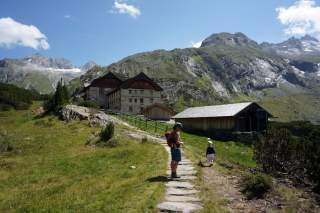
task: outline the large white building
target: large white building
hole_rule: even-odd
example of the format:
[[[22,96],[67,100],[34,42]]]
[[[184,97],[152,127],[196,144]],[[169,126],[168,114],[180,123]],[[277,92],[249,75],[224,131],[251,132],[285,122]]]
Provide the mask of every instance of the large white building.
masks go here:
[[[142,72],[136,76],[123,81],[114,74],[110,72],[102,77],[94,80],[86,89],[86,99],[89,100],[94,101],[100,105],[100,106],[112,111],[130,114],[138,114],[142,112],[145,108],[156,103],[163,104],[163,97],[162,93],[163,89],[155,82],[143,73]]]

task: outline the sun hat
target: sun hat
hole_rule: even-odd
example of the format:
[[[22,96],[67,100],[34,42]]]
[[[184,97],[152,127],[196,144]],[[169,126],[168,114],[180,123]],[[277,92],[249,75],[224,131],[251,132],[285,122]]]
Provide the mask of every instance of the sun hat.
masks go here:
[[[176,125],[173,126],[173,129],[179,128],[182,129],[183,127],[182,123],[178,122],[174,124]]]

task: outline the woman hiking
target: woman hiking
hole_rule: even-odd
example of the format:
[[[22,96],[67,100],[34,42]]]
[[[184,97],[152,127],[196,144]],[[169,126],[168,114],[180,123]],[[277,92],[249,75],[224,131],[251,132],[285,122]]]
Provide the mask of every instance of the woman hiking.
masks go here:
[[[167,142],[171,149],[171,178],[179,178],[179,176],[177,174],[177,169],[178,165],[181,160],[181,154],[180,145],[183,144],[180,137],[180,133],[182,129],[182,124],[180,123],[175,123],[174,127],[173,125],[173,130],[171,133],[167,133],[165,134],[167,141]]]

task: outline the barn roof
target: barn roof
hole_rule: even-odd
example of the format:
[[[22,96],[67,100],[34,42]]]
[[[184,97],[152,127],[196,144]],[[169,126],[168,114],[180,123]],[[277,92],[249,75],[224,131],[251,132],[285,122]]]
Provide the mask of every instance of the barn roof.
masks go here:
[[[232,117],[236,115],[243,110],[252,104],[257,104],[253,102],[246,102],[244,103],[227,104],[221,105],[205,106],[201,107],[197,107],[189,108],[180,113],[179,113],[172,118],[195,118],[216,117]]]

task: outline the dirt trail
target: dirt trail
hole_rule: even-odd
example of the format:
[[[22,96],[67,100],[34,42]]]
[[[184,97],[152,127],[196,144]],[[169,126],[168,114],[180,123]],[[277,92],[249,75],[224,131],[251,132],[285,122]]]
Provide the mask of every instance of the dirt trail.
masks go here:
[[[230,212],[240,212],[251,213],[266,212],[267,209],[274,208],[276,207],[274,201],[266,199],[251,200],[247,200],[245,196],[241,192],[241,188],[240,186],[241,182],[241,178],[237,176],[227,175],[221,173],[212,168],[203,168],[202,173],[203,171],[203,183],[206,188],[212,190],[222,198],[228,201],[227,207]]]

